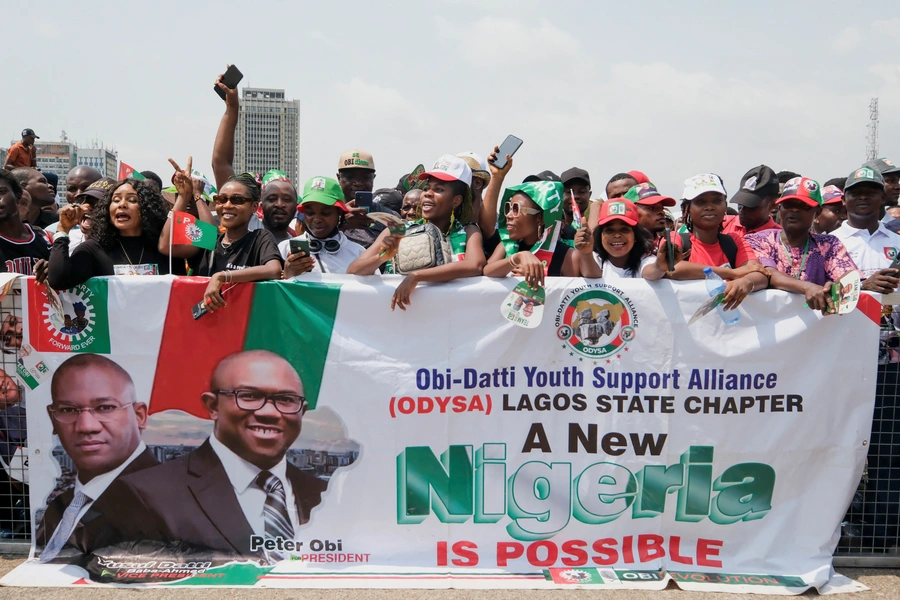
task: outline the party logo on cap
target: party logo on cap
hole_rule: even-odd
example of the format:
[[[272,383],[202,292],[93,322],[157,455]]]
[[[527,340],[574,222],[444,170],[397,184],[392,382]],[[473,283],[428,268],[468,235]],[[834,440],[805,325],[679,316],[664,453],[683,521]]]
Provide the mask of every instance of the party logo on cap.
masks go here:
[[[627,345],[634,340],[638,321],[634,306],[621,290],[606,284],[593,284],[572,289],[562,300],[555,321],[558,338],[563,341],[562,348],[569,351],[570,356],[578,355],[596,362],[604,358],[608,364],[614,358],[622,358],[622,353],[628,351]]]
[[[626,203],[620,202],[615,202],[610,204],[608,208],[608,215],[625,215],[627,211]]]
[[[751,191],[755,191],[757,186],[758,179],[757,176],[752,176],[743,184],[743,189]]]
[[[859,179],[875,179],[874,171],[869,168],[859,168],[854,174],[854,178]]]
[[[885,165],[893,167],[894,166],[895,166],[893,162],[890,160],[886,158],[882,159],[882,161]]]
[[[806,179],[803,183],[804,188],[811,193],[818,191],[818,185],[816,181],[810,179]]]
[[[325,178],[319,177],[314,178],[311,184],[311,190],[324,190],[326,185]]]

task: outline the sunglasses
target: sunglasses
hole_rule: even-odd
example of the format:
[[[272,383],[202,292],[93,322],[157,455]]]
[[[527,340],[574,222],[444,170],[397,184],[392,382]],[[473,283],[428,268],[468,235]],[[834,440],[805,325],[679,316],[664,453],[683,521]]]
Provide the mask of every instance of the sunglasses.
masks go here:
[[[521,214],[536,215],[540,214],[542,211],[538,209],[531,208],[524,206],[521,202],[517,201],[515,202],[507,202],[504,206],[504,214],[517,217]]]
[[[213,198],[214,203],[218,205],[223,205],[229,202],[234,206],[240,206],[248,202],[253,202],[253,199],[245,196],[234,195],[230,196],[224,195],[215,195]]]

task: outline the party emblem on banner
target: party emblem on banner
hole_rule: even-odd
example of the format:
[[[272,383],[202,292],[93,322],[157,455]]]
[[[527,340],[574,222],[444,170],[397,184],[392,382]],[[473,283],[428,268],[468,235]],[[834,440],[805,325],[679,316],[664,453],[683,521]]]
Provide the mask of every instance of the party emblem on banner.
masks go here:
[[[557,335],[564,343],[563,347],[584,357],[595,359],[602,359],[615,355],[626,349],[627,344],[634,339],[637,325],[637,319],[634,306],[621,290],[605,284],[593,284],[571,290],[562,300],[556,319]]]
[[[107,281],[94,279],[74,288],[58,293],[49,287],[39,286],[33,280],[29,281],[29,328],[32,346],[39,352],[77,352],[110,353],[109,325],[107,311]]]

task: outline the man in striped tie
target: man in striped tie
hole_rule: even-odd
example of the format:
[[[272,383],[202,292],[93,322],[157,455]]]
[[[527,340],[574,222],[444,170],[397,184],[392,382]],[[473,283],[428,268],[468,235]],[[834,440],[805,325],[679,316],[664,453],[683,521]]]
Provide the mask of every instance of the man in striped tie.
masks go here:
[[[214,423],[212,435],[197,449],[183,457],[119,480],[116,484],[116,494],[128,508],[139,531],[131,534],[135,540],[159,540],[178,547],[181,559],[256,558],[271,564],[305,550],[297,540],[299,527],[309,520],[311,509],[320,503],[325,482],[287,462],[285,453],[299,436],[306,405],[302,381],[293,366],[285,359],[268,351],[257,350],[237,353],[223,359],[213,373],[209,391],[203,394],[203,401]],[[193,549],[191,554],[183,554],[185,548]]]

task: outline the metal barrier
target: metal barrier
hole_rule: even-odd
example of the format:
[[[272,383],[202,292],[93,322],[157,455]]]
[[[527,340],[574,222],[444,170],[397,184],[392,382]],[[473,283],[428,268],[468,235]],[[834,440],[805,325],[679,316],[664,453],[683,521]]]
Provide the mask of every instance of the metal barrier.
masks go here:
[[[862,480],[841,527],[841,539],[835,554],[835,566],[900,567],[900,407],[900,361],[879,364],[872,432],[866,468]],[[27,554],[31,535],[28,483],[22,481],[23,466],[28,467],[21,449],[25,444],[26,434],[24,390],[15,377],[17,352],[22,340],[22,310],[18,281],[0,303],[0,430],[0,459],[3,467],[0,471],[0,553]],[[891,336],[883,335],[882,352],[890,348],[896,348],[900,357],[900,332],[892,332]],[[900,293],[883,297],[884,304],[900,304]]]

